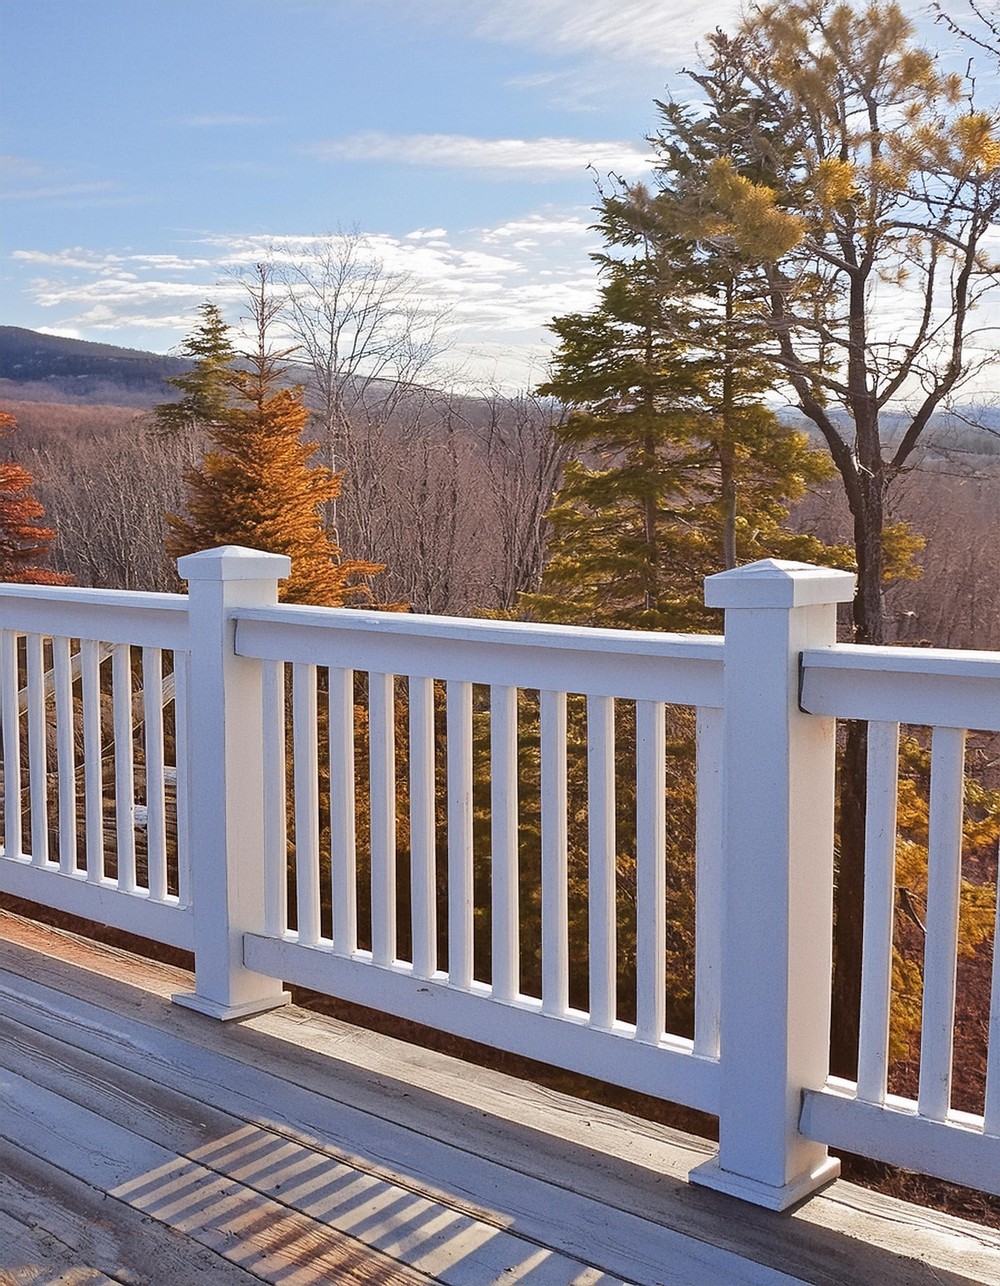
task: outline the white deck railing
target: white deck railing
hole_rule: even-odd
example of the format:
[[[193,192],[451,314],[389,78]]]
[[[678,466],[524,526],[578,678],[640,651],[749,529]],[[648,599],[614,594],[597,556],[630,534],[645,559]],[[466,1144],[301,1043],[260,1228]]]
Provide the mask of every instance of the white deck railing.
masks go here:
[[[1000,1036],[992,1041],[984,1115],[951,1110],[965,728],[1000,730],[1000,655],[836,646],[835,605],[853,592],[845,573],[768,561],[708,579],[707,601],[726,610],[726,638],[592,630],[275,605],[285,558],[227,548],[182,559],[190,597],[15,586],[0,586],[0,704],[3,738],[3,890],[195,952],[196,992],[177,1000],[223,1020],[284,1003],[288,981],[719,1115],[720,1153],[695,1179],[772,1208],[784,1208],[837,1173],[828,1144],[1000,1192]],[[920,1091],[914,1103],[887,1094],[899,724],[934,728]],[[836,718],[871,721],[861,1060],[857,1085],[828,1078]],[[674,717],[690,721],[697,797],[691,866],[696,872],[693,1023],[678,1031],[667,973],[668,797],[668,726]],[[620,996],[622,900],[634,899],[634,979]],[[537,883],[525,888],[526,829],[536,833]],[[1000,1028],[1000,981],[995,980],[990,1034]],[[569,869],[573,846],[586,848],[584,870]],[[525,960],[538,980],[526,995]]]

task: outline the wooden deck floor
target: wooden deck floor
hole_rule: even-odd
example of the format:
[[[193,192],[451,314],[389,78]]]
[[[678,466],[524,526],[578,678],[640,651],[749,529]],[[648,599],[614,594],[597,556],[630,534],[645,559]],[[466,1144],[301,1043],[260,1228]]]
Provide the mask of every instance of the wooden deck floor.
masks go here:
[[[705,1158],[709,1144],[292,1007],[228,1026],[169,1003],[171,993],[190,989],[190,976],[0,912],[0,1284],[11,1285],[247,1286],[251,1283],[340,1283],[567,1286],[823,1283],[832,1286],[911,1286],[1000,1282],[1000,1235],[838,1182],[790,1215],[775,1215],[687,1184],[687,1172]]]

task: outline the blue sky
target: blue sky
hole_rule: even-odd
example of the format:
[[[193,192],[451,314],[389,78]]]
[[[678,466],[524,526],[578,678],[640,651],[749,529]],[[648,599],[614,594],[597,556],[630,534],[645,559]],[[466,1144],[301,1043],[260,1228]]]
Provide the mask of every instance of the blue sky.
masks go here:
[[[550,345],[544,326],[550,316],[588,306],[594,297],[593,235],[587,231],[596,194],[589,166],[638,178],[649,163],[644,137],[655,125],[654,98],[686,91],[678,70],[694,62],[696,43],[707,29],[733,25],[738,0],[0,0],[0,102],[3,210],[0,259],[5,306],[0,322],[106,342],[169,352],[189,329],[198,303],[212,297],[235,322],[241,293],[232,272],[273,252],[308,253],[309,239],[356,229],[388,271],[410,273],[430,307],[447,307],[454,352],[468,381],[524,385],[540,379]],[[925,6],[903,0],[914,16]]]

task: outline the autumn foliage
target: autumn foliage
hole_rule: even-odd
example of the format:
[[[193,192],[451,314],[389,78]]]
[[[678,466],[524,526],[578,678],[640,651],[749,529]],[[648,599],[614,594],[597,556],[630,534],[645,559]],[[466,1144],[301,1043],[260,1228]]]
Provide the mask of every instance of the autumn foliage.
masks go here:
[[[11,459],[0,463],[0,580],[8,582],[59,585],[70,583],[70,577],[41,565],[48,560],[55,533],[51,528],[39,525],[39,519],[44,518],[44,508],[33,493],[34,480],[30,472]],[[16,422],[11,415],[0,411],[0,436],[9,436],[16,428]]]
[[[339,558],[339,551],[321,527],[320,506],[340,493],[340,476],[309,462],[316,446],[300,439],[308,414],[293,390],[260,388],[244,405],[228,409],[209,433],[212,445],[200,464],[187,472],[187,516],[169,516],[168,550],[174,557],[217,545],[236,544],[288,555],[292,560],[292,574],[283,586],[282,599],[290,602],[338,606],[371,598],[368,586],[358,579],[382,570],[376,565]]]
[[[218,399],[207,432],[210,445],[200,464],[188,469],[186,515],[169,515],[168,553],[175,557],[220,545],[237,544],[291,557],[291,575],[281,586],[282,601],[311,605],[340,606],[370,602],[372,595],[366,579],[384,570],[380,565],[345,558],[322,524],[322,508],[339,494],[342,476],[311,462],[317,445],[302,438],[309,417],[298,389],[287,387],[282,357],[267,346],[266,328],[271,315],[262,274],[258,293],[249,292],[258,331],[257,352],[244,354],[245,368],[229,367],[224,379],[229,401]]]

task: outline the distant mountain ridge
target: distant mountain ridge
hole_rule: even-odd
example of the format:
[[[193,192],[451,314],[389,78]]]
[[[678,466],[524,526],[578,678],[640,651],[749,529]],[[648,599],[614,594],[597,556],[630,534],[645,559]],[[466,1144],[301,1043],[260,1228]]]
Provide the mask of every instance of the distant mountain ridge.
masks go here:
[[[117,346],[50,335],[18,327],[0,326],[0,402],[55,402],[81,406],[104,405],[145,410],[159,403],[175,400],[177,394],[165,381],[192,368],[191,360]],[[933,417],[924,444],[931,459],[953,452],[994,457],[1000,456],[1000,404],[961,407],[958,415],[942,412]],[[888,410],[882,414],[886,443],[899,439],[908,424],[907,416]],[[802,415],[791,407],[778,412],[784,421],[800,429],[821,445],[817,429]],[[849,423],[845,413],[831,409],[831,418],[846,429]],[[303,382],[308,377],[304,368],[299,368]]]
[[[192,368],[189,360],[111,345],[44,334],[20,327],[0,326],[0,395],[21,401],[64,401],[84,404],[103,403],[144,408],[171,399],[171,390],[163,381]]]

